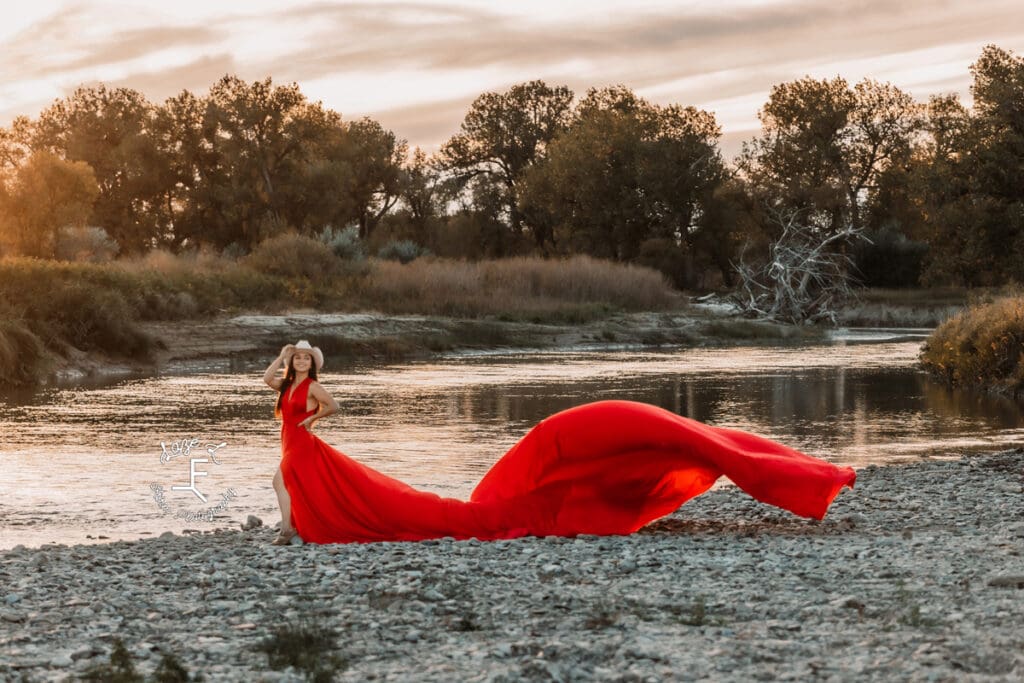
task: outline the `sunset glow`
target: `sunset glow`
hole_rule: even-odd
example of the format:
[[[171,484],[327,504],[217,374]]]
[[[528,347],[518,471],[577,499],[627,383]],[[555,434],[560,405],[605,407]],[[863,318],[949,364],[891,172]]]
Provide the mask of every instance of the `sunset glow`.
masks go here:
[[[841,75],[852,83],[866,77],[891,82],[922,100],[933,94],[955,92],[969,102],[970,65],[988,42],[1015,51],[1024,50],[1024,20],[1019,3],[1001,0],[941,3],[914,1],[899,5],[878,1],[830,4],[791,1],[649,2],[624,4],[608,2],[382,2],[378,3],[178,2],[158,6],[143,2],[72,2],[53,0],[1,11],[0,23],[0,126],[21,114],[32,116],[79,85],[99,82],[138,89],[156,103],[185,89],[201,93],[226,72],[251,80],[272,76],[276,82],[298,82],[307,96],[352,118],[369,115],[414,144],[432,150],[456,131],[469,103],[480,93],[532,79],[567,85],[580,96],[590,87],[622,83],[656,103],[690,104],[714,112],[726,135],[722,145],[727,153],[758,128],[756,115],[772,85],[808,75],[820,78]]]

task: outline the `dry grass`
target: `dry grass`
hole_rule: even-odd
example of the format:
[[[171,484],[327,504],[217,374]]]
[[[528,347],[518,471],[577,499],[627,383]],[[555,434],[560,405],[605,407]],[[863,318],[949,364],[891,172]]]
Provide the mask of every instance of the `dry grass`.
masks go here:
[[[548,260],[524,257],[491,261],[469,262],[440,259],[420,259],[404,265],[388,261],[375,261],[361,291],[367,306],[394,313],[414,313],[468,317],[491,316],[519,318],[526,317],[556,318],[574,311],[584,318],[592,317],[580,311],[630,310],[662,310],[676,304],[678,299],[662,274],[651,269],[602,261],[583,256],[579,256],[564,260]]]
[[[999,299],[990,303],[975,305],[955,316],[936,329],[929,338],[921,355],[921,361],[925,368],[955,386],[973,386],[1017,396],[1024,394],[1024,296],[1018,295]]]
[[[526,319],[541,322],[584,322],[617,311],[661,310],[677,303],[678,298],[659,272],[648,269],[578,257],[563,261],[526,258],[472,263],[424,258],[405,265],[390,261],[347,262],[305,238],[301,249],[282,248],[298,238],[285,236],[282,243],[270,243],[258,257],[237,260],[206,252],[178,255],[160,251],[106,263],[66,262],[17,257],[0,259],[0,379],[19,384],[45,369],[40,347],[66,355],[71,348],[137,358],[149,357],[154,343],[139,331],[138,320],[177,320],[250,311],[273,313],[300,307],[329,311],[379,310],[383,312],[477,318]]]

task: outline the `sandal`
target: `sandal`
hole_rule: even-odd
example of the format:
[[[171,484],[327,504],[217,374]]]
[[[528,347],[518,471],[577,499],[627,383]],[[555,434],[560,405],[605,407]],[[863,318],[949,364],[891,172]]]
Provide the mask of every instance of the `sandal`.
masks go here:
[[[293,528],[288,531],[281,530],[275,539],[270,543],[273,545],[286,545],[290,544],[291,539],[297,535],[297,531]]]

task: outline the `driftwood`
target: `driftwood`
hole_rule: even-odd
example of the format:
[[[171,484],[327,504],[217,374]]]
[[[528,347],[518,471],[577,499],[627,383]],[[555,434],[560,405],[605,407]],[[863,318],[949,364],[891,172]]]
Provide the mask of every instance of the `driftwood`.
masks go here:
[[[780,237],[770,245],[768,261],[759,265],[751,265],[745,261],[746,246],[741,252],[739,264],[733,264],[739,276],[739,283],[730,298],[746,316],[794,324],[808,324],[827,321],[835,325],[839,308],[853,296],[849,275],[851,259],[837,249],[845,242],[866,238],[861,229],[849,227],[826,235],[819,230],[798,221],[798,214],[794,213],[777,219],[783,230]]]

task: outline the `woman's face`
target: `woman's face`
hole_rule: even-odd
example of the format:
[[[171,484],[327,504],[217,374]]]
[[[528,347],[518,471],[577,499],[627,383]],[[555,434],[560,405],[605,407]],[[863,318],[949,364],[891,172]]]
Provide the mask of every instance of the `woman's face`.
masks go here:
[[[298,372],[309,372],[312,362],[312,356],[307,352],[297,352],[293,355],[292,362],[293,368]]]

